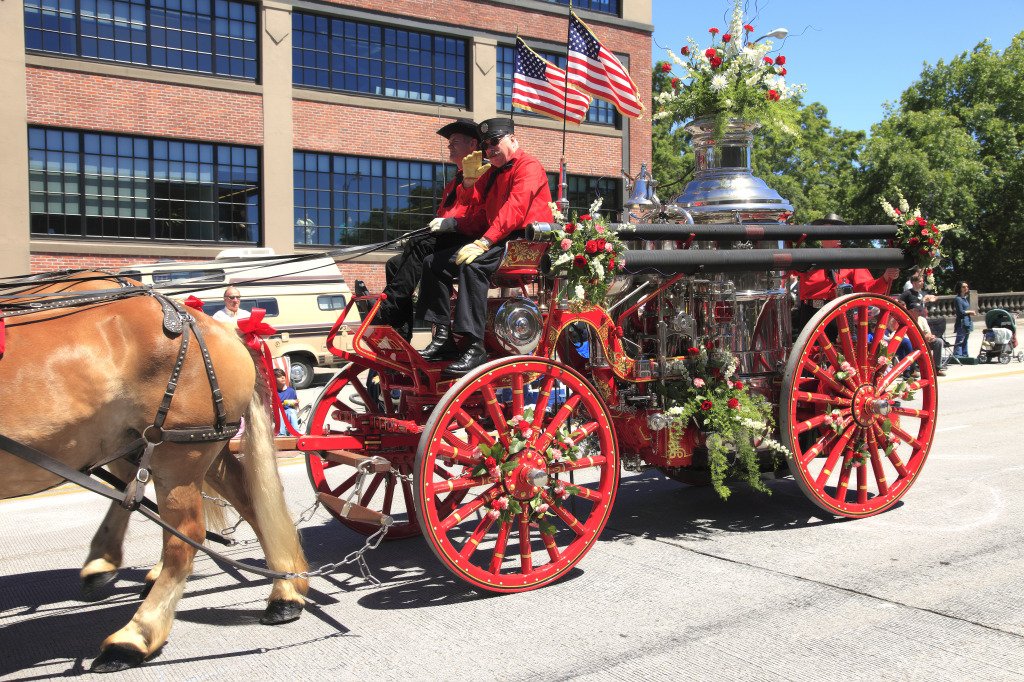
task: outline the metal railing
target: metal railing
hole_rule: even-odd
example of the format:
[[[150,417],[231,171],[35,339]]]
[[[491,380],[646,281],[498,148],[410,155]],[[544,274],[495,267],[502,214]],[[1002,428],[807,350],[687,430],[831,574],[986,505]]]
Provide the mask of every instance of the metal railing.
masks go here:
[[[971,298],[972,306],[982,317],[987,311],[998,308],[1004,309],[1015,316],[1024,316],[1024,292],[972,293]],[[955,314],[955,306],[954,302],[955,296],[951,295],[942,295],[929,306],[929,316],[953,318]]]

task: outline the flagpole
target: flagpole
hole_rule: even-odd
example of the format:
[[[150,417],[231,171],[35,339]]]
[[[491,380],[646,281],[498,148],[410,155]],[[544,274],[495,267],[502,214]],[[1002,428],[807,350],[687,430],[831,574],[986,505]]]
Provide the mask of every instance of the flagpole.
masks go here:
[[[567,163],[566,154],[567,120],[568,80],[568,50],[571,33],[572,0],[569,0],[569,20],[567,23],[567,59],[565,73],[565,82],[563,98],[563,120],[562,143],[562,152],[560,162],[558,193],[557,204],[561,213],[567,215],[568,204],[567,193]]]

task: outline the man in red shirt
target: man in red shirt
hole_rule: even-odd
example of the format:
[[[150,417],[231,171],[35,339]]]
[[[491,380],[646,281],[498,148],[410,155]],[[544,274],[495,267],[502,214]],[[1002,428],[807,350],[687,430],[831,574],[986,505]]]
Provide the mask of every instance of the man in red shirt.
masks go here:
[[[385,266],[386,284],[383,292],[388,298],[382,302],[378,313],[380,322],[392,326],[407,339],[411,338],[413,321],[413,293],[421,278],[424,259],[436,250],[451,247],[460,247],[472,241],[477,235],[455,230],[455,219],[474,209],[471,200],[459,202],[460,194],[473,195],[473,188],[464,188],[463,159],[479,148],[479,127],[470,119],[460,118],[440,128],[437,133],[448,140],[449,161],[457,167],[457,172],[444,188],[442,199],[435,218],[430,222],[431,232],[410,238],[406,243],[402,253],[389,259]]]
[[[830,269],[812,270],[804,273],[796,272],[790,273],[799,277],[799,295],[800,303],[794,323],[793,333],[795,337],[817,311],[827,302],[835,298],[838,288],[848,285],[853,292],[886,295],[892,282],[899,276],[898,268],[888,268],[881,277],[876,278],[866,269]],[[848,225],[840,216],[833,213],[824,218],[812,221],[811,225]],[[822,240],[822,247],[834,248],[839,246],[839,240]]]
[[[448,374],[463,375],[485,362],[487,358],[483,345],[489,278],[499,267],[507,240],[521,235],[526,226],[534,221],[549,222],[554,219],[550,208],[551,198],[546,173],[537,159],[519,147],[512,119],[494,118],[480,124],[481,148],[491,167],[476,181],[465,180],[464,184],[473,184],[473,195],[459,195],[470,206],[462,217],[456,218],[457,230],[478,237],[466,246],[440,249],[425,259],[419,300],[424,319],[435,324],[434,338],[421,355],[432,362],[453,357],[458,351],[452,336],[452,323],[449,318],[451,288],[456,280],[459,284],[459,294],[454,317],[454,332],[463,336],[465,343],[461,356],[444,370]]]

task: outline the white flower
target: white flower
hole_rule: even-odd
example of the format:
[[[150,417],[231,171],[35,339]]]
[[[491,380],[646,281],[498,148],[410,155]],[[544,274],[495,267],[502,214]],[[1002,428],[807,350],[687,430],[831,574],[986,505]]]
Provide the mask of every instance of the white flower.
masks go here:
[[[749,77],[745,80],[745,84],[749,87],[753,87],[757,85],[760,80],[761,80],[762,74],[761,72],[755,72]]]
[[[576,285],[574,291],[575,298],[582,301],[585,297],[585,288],[581,285]]]
[[[597,258],[592,260],[592,269],[595,275],[599,280],[603,278],[605,273],[602,265]]]
[[[726,77],[721,74],[717,74],[712,78],[711,85],[711,89],[716,92],[720,92],[729,86]]]
[[[603,202],[603,197],[599,196],[595,200],[591,205],[589,211],[590,215],[597,216]]]

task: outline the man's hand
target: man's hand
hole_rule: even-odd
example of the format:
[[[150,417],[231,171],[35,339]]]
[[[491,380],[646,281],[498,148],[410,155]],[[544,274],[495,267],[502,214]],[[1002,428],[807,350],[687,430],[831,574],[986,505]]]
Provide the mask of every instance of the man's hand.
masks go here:
[[[898,278],[900,272],[898,268],[889,268],[884,271],[883,278],[886,282],[892,282]]]
[[[445,232],[452,232],[456,231],[457,222],[455,218],[449,217],[444,218],[435,218],[429,222],[430,233]]]
[[[479,239],[466,245],[459,250],[456,257],[456,265],[472,263],[477,257],[487,251],[491,246],[482,240]]]
[[[471,153],[464,158],[462,168],[464,181],[463,182],[464,187],[472,187],[478,179],[487,173],[491,166],[489,162],[483,161],[483,152],[478,150]]]

